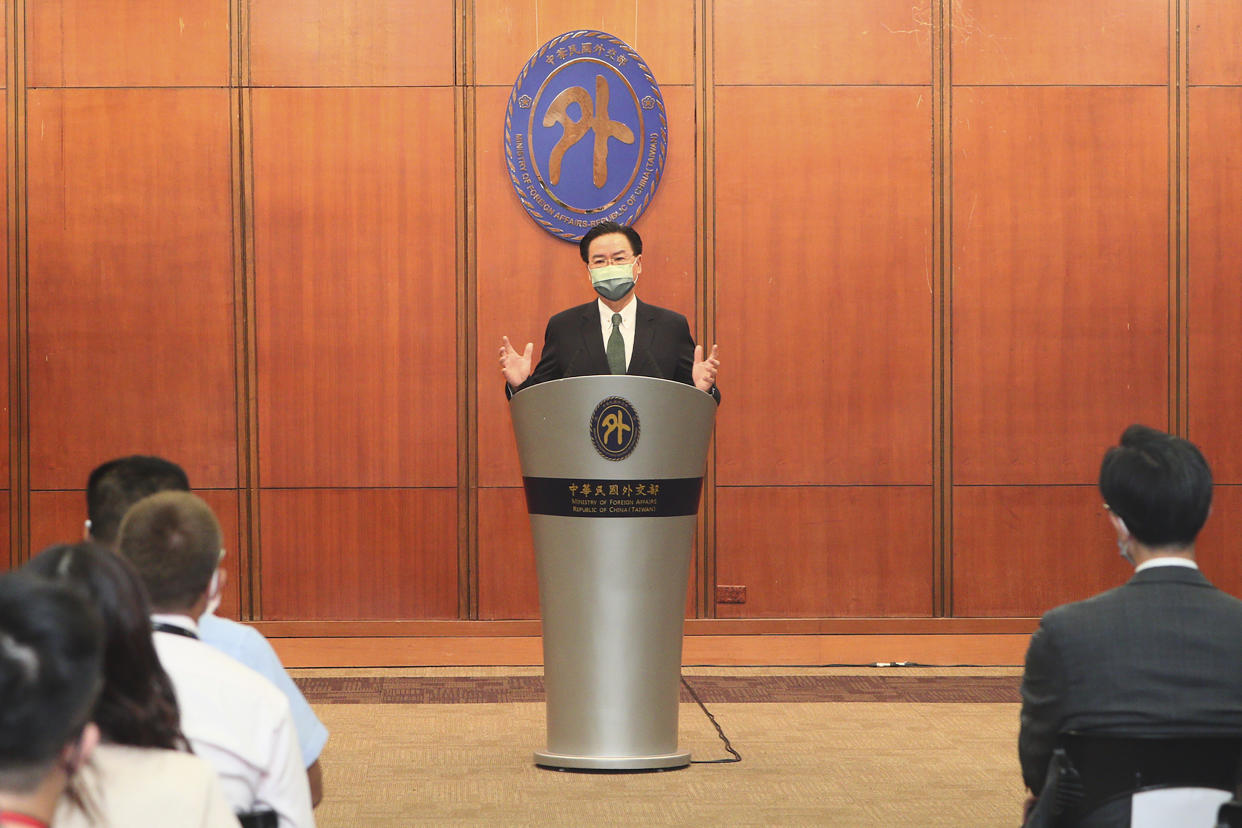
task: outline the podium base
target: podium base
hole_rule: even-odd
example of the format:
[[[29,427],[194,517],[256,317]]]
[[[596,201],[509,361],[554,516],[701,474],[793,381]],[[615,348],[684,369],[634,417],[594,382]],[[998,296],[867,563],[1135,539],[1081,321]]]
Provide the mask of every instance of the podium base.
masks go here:
[[[659,755],[632,757],[604,757],[563,755],[545,752],[534,752],[535,765],[545,768],[596,771],[622,771],[665,770],[685,767],[690,764],[690,752]]]

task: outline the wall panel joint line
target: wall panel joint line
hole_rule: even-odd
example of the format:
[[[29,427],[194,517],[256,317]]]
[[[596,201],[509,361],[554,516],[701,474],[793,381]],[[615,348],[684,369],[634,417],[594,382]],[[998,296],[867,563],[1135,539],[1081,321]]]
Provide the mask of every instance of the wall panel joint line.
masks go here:
[[[26,119],[25,24],[26,0],[13,0],[6,4],[5,20],[6,62],[6,98],[7,268],[9,372],[7,377],[9,396],[9,515],[10,519],[9,564],[15,566],[29,557],[29,421],[27,291],[28,287],[26,177],[27,146],[25,132]]]
[[[952,11],[948,0],[936,0],[933,9],[931,32],[932,60],[932,200],[933,331],[932,482],[933,486],[932,589],[933,616],[952,616],[952,446],[952,286],[951,282],[952,234],[952,162],[951,158],[952,46]]]
[[[262,607],[259,496],[259,468],[257,374],[257,324],[255,299],[254,192],[252,140],[252,97],[248,87],[250,62],[248,0],[237,0],[231,7],[230,61],[231,157],[233,213],[235,382],[237,445],[237,501],[240,548],[238,552],[240,613],[243,619],[262,619]]]
[[[477,315],[475,311],[477,295],[476,214],[476,104],[473,0],[456,0],[454,12],[455,76],[455,163],[457,170],[456,247],[457,426],[458,618],[474,620],[479,618],[478,491],[478,413],[474,393],[477,383]]]
[[[1168,381],[1169,407],[1169,431],[1189,438],[1189,275],[1188,242],[1189,230],[1188,156],[1189,138],[1189,0],[1173,0],[1170,4],[1169,35],[1169,223],[1169,338]]]
[[[716,283],[715,272],[715,145],[713,4],[707,0],[696,0],[694,12],[696,61],[695,66],[696,134],[696,227],[695,234],[697,289],[696,328],[699,342],[709,352],[715,336]],[[716,582],[716,468],[715,439],[711,444],[704,477],[698,525],[697,561],[698,565],[695,605],[698,616],[710,618],[716,616],[715,586]]]

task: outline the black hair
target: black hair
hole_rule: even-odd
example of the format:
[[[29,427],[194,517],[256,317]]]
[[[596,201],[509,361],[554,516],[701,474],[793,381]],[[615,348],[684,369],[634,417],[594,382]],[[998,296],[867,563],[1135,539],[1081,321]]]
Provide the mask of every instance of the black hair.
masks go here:
[[[6,790],[27,793],[41,784],[65,747],[78,739],[89,719],[99,689],[103,639],[99,615],[79,591],[21,572],[10,572],[0,576],[0,782]]]
[[[1151,548],[1190,546],[1207,519],[1212,500],[1212,475],[1207,462],[1197,447],[1185,439],[1142,425],[1132,425],[1123,432],[1119,445],[1109,449],[1104,456],[1099,475],[1099,490],[1110,511],[1123,520],[1132,536],[1142,544]]]
[[[90,522],[90,536],[104,545],[114,545],[122,518],[132,505],[151,494],[167,490],[189,491],[190,487],[187,475],[179,465],[159,457],[142,455],[133,455],[109,461],[95,468],[89,476],[86,489],[87,511]]]
[[[102,688],[93,717],[105,741],[128,746],[185,749],[189,746],[180,729],[180,718],[173,685],[160,663],[153,644],[149,604],[143,584],[130,563],[108,549],[93,543],[51,546],[32,559],[23,569],[75,588],[89,599],[101,616],[105,639]]]
[[[616,233],[624,235],[628,240],[635,256],[642,254],[642,238],[632,226],[622,225],[612,221],[606,221],[597,224],[588,230],[579,243],[580,255],[584,263],[589,263],[589,248],[592,241],[601,236]]]

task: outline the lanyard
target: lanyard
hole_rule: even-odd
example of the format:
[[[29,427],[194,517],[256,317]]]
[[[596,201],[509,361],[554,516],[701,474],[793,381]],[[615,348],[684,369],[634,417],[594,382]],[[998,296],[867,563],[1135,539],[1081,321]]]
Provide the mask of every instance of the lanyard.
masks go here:
[[[197,634],[190,630],[173,624],[169,624],[161,622],[153,622],[152,627],[153,631],[174,634],[194,639],[198,639]]]

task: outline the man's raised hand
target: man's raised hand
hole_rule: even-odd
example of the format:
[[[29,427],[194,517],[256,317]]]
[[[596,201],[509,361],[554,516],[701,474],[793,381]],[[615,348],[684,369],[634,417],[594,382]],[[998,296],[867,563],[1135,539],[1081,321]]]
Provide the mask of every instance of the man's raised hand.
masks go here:
[[[528,341],[523,352],[519,353],[511,344],[507,336],[503,336],[499,354],[499,361],[500,369],[508,384],[515,389],[521,385],[531,374],[531,360],[533,352],[533,343]]]
[[[710,354],[705,360],[703,356],[703,345],[696,345],[693,359],[692,378],[696,387],[705,392],[710,392],[716,381],[716,376],[719,368],[718,347],[714,344]]]

